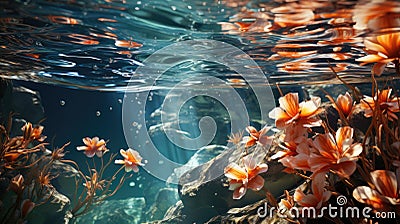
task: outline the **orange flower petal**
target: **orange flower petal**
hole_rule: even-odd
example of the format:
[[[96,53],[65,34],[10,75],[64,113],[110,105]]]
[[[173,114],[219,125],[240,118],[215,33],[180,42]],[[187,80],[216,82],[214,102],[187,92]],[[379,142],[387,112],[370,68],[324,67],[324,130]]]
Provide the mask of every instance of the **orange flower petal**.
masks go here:
[[[376,54],[370,54],[372,55],[368,55],[360,58],[357,58],[356,61],[358,61],[366,63],[371,63],[378,62],[384,59],[384,58]]]
[[[321,200],[323,195],[325,182],[325,173],[321,173],[323,172],[316,174],[315,174],[312,180],[312,191],[315,196],[319,199]]]
[[[236,189],[233,194],[233,199],[239,200],[240,199],[244,196],[247,190],[247,188],[246,187],[242,185],[242,186]]]
[[[380,41],[378,39],[379,43],[377,43],[373,41],[372,40],[367,38],[368,39],[365,39],[364,43],[366,48],[373,51],[380,52],[386,55],[388,55],[388,53],[384,46],[382,46]]]
[[[338,129],[336,133],[336,143],[341,149],[346,139],[352,139],[353,135],[353,128],[349,127],[350,126],[346,126]]]
[[[280,106],[289,116],[294,117],[299,111],[299,104],[298,93],[289,93],[284,96],[285,97],[280,97],[279,100]]]
[[[386,63],[376,63],[373,67],[371,72],[373,75],[380,76],[383,72],[386,66]]]
[[[300,108],[301,116],[304,117],[308,117],[315,114],[317,112],[318,108],[318,107],[312,100],[300,103]]]
[[[244,180],[248,178],[248,176],[246,170],[235,163],[230,163],[224,170],[225,176],[231,179],[238,180]]]
[[[374,190],[369,187],[365,186],[360,186],[355,189],[354,188],[353,195],[354,199],[355,199],[360,202],[363,203],[370,205],[375,208],[378,209],[385,207],[385,201],[378,192]]]
[[[382,194],[389,197],[393,198],[397,198],[398,197],[397,186],[397,181],[395,173],[391,171],[383,170],[376,170],[370,173],[371,175],[372,181],[375,185],[376,189]]]
[[[260,176],[259,175],[255,176],[253,179],[252,178],[249,182],[247,186],[250,190],[251,189],[255,191],[258,191],[262,189],[264,185],[264,179]]]

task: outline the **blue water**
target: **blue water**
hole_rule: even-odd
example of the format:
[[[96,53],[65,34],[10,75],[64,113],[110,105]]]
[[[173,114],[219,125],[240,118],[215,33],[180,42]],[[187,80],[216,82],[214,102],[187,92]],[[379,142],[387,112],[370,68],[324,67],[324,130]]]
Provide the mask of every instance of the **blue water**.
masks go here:
[[[230,1],[60,1],[4,1],[0,2],[1,9],[0,28],[1,76],[44,83],[53,83],[70,87],[111,90],[122,90],[143,60],[156,51],[175,42],[204,38],[223,41],[243,50],[255,59],[271,83],[291,84],[300,83],[324,83],[337,82],[330,70],[328,62],[351,82],[363,82],[359,79],[369,74],[369,67],[361,67],[354,59],[364,55],[362,41],[362,37],[369,34],[369,29],[353,29],[352,26],[360,21],[352,21],[352,11],[344,11],[351,9],[360,14],[360,10],[374,4],[362,1],[351,1],[308,3],[301,8],[297,2],[292,3],[245,1],[240,6]],[[222,68],[216,69],[215,65],[203,62],[185,62],[171,72],[191,75],[195,71],[202,70],[213,76],[224,78],[231,76],[230,72]],[[305,53],[300,57],[276,57],[278,51]],[[133,79],[136,86],[145,87],[152,84],[146,82],[145,78],[138,76]],[[306,14],[305,10],[315,15],[308,20],[292,20],[293,16]],[[285,18],[299,24],[275,25],[274,18],[281,20]],[[380,5],[390,7],[394,12],[398,11],[398,4],[394,1],[389,1]],[[246,32],[241,31],[236,22],[253,23]],[[163,83],[175,83],[175,76],[166,76]],[[279,42],[280,48],[274,48]],[[126,41],[121,46],[120,41]]]

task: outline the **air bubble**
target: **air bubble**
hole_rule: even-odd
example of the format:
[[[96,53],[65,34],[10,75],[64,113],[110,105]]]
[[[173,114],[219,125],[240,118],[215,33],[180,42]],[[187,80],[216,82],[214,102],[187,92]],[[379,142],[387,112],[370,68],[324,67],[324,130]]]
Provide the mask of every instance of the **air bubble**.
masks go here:
[[[98,118],[101,114],[101,112],[100,111],[96,111],[96,115]]]
[[[60,100],[60,105],[63,106],[64,106],[66,102],[64,100]]]
[[[129,185],[130,187],[134,187],[135,186],[135,182],[130,182]]]
[[[111,112],[113,108],[110,106],[109,109]]]
[[[122,104],[120,103],[122,103],[122,99],[118,99],[118,103]]]

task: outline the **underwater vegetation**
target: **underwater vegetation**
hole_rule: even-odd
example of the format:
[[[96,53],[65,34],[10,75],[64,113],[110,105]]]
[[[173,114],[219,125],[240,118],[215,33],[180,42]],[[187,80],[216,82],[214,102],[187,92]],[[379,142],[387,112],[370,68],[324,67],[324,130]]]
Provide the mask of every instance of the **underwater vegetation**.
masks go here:
[[[111,154],[106,158],[105,154],[109,151],[106,146],[106,141],[97,137],[91,138],[87,137],[83,138],[84,146],[78,146],[77,149],[93,160],[87,162],[87,170],[82,170],[75,161],[64,159],[69,143],[51,151],[45,147],[49,145],[46,141],[46,136],[41,135],[44,127],[39,125],[35,126],[28,122],[21,128],[23,134],[12,137],[10,132],[11,128],[11,115],[8,124],[0,125],[0,178],[3,185],[8,185],[7,189],[1,189],[0,200],[0,223],[23,223],[27,220],[36,220],[29,216],[35,209],[47,203],[57,203],[62,204],[58,212],[65,212],[64,222],[67,223],[72,220],[87,213],[97,205],[115,194],[129,176],[125,174],[119,175],[122,170],[138,172],[138,166],[142,166],[140,154],[131,149],[126,150],[121,149],[121,155],[125,160],[114,160],[118,154]],[[59,169],[54,168],[62,166],[66,170],[73,170],[75,187],[74,193],[70,198],[59,193],[56,186],[51,184],[65,174]],[[111,176],[105,176],[104,173],[113,162],[123,165]],[[96,167],[96,159],[98,159],[101,165]]]
[[[231,135],[229,141],[236,144],[237,149],[242,151],[242,156],[237,163],[231,163],[225,168],[224,172],[229,181],[229,189],[234,190],[233,199],[240,200],[249,188],[254,191],[263,191],[270,206],[274,206],[280,217],[294,223],[304,223],[311,218],[323,218],[336,223],[344,223],[340,218],[345,218],[352,223],[368,223],[377,221],[373,218],[380,214],[387,214],[386,218],[394,218],[400,214],[400,134],[399,125],[400,99],[396,87],[386,86],[379,88],[374,77],[378,75],[374,69],[371,74],[372,84],[372,96],[364,95],[356,88],[349,85],[350,92],[338,95],[336,101],[332,96],[327,95],[328,102],[322,103],[318,96],[299,103],[298,93],[290,92],[279,98],[279,106],[272,110],[268,115],[275,120],[276,134],[266,135],[267,130],[272,128],[266,126],[259,131],[252,127],[248,127],[249,136],[244,137],[240,134]],[[287,169],[283,171],[297,175],[303,178],[303,184],[294,189],[286,189],[283,198],[274,198],[264,186],[264,180],[259,178],[258,173],[267,172],[268,164],[275,159]],[[344,217],[332,217],[324,210],[331,204],[337,204],[350,209],[370,207],[371,211],[370,217],[364,217],[357,215]],[[360,123],[367,123],[369,127],[365,130],[360,130]],[[332,109],[339,115],[336,120],[332,120]],[[345,203],[340,204],[342,199],[346,199]],[[310,213],[310,208],[314,209],[314,213]],[[331,124],[335,121],[335,127]]]

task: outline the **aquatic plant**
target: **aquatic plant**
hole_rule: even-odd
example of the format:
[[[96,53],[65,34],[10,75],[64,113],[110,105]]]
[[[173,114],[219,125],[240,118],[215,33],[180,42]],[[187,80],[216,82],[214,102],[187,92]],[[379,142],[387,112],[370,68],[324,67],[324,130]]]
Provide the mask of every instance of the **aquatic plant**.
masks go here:
[[[58,174],[51,175],[50,170],[55,161],[63,161],[62,156],[54,157],[44,147],[48,144],[44,142],[46,136],[42,136],[43,126],[34,126],[28,122],[21,128],[22,134],[14,137],[10,137],[11,123],[11,115],[9,116],[7,129],[5,125],[0,125],[0,179],[5,183],[9,183],[7,189],[2,189],[0,199],[3,205],[0,210],[0,223],[20,223],[28,217],[30,212],[35,208],[47,202],[52,196],[55,190],[50,181]],[[68,144],[54,151],[61,153]]]
[[[338,95],[336,99],[327,94],[328,102],[322,104],[320,99],[315,97],[299,103],[298,93],[289,93],[279,98],[279,106],[272,110],[268,115],[275,120],[275,126],[281,131],[267,138],[272,146],[269,152],[255,150],[260,144],[255,144],[257,137],[253,133],[263,136],[265,131],[258,132],[254,127],[246,128],[251,136],[244,137],[242,141],[238,142],[239,135],[232,137],[230,141],[238,145],[245,144],[246,151],[242,158],[244,167],[234,163],[229,164],[224,171],[229,183],[229,189],[234,190],[233,198],[239,200],[245,194],[250,176],[246,167],[244,158],[251,156],[258,158],[258,162],[276,160],[285,167],[284,171],[300,176],[304,178],[303,184],[294,189],[285,189],[284,194],[280,199],[278,212],[282,214],[296,207],[300,212],[311,207],[315,209],[316,215],[321,214],[323,207],[340,200],[345,196],[347,204],[339,204],[344,207],[355,206],[361,209],[365,206],[371,206],[373,213],[382,211],[391,212],[396,215],[400,215],[399,181],[400,169],[400,132],[399,128],[400,98],[395,90],[388,85],[378,89],[378,84],[372,74],[372,97],[361,94],[359,90],[345,82],[352,94],[348,92]],[[276,205],[276,200],[265,188],[266,198],[272,205]],[[291,222],[302,223],[306,221],[300,217],[285,216]],[[347,220],[352,223],[357,223],[361,222],[361,217],[352,217]],[[340,220],[325,215],[322,217],[340,224]],[[367,129],[361,129],[360,125],[370,124]],[[337,112],[338,116],[329,115],[333,111]],[[362,217],[367,221],[372,222],[372,218]],[[337,122],[335,128],[329,125]]]
[[[8,181],[8,187],[0,191],[0,223],[22,223],[29,218],[29,214],[38,207],[50,201],[55,197],[60,197],[56,187],[51,182],[63,174],[58,171],[54,171],[53,165],[68,166],[75,170],[75,194],[67,202],[63,202],[60,206],[65,213],[65,222],[85,214],[97,205],[115,194],[121,187],[127,177],[126,174],[118,175],[124,167],[119,168],[111,177],[106,177],[105,172],[113,162],[117,154],[110,154],[107,162],[104,161],[104,154],[109,151],[106,147],[106,141],[101,140],[97,137],[91,138],[87,137],[83,139],[85,146],[79,146],[76,150],[83,151],[85,155],[92,158],[92,167],[87,162],[88,168],[88,172],[83,172],[75,161],[64,158],[65,154],[65,149],[70,145],[68,143],[51,151],[45,148],[49,144],[45,142],[46,136],[41,135],[44,127],[39,125],[35,126],[28,122],[21,128],[22,134],[12,137],[10,133],[12,118],[11,115],[8,121],[8,125],[0,125],[0,178],[3,183]],[[136,161],[135,166],[142,165],[140,156],[136,151],[135,155]],[[96,161],[93,157],[95,153],[100,161]],[[137,167],[133,169],[137,172]],[[132,169],[132,165],[128,167]]]
[[[94,160],[93,163],[93,168],[89,168],[89,174],[85,175],[79,168],[77,169],[79,174],[75,180],[76,189],[75,193],[73,197],[71,209],[66,213],[66,219],[72,219],[80,216],[85,214],[91,210],[95,206],[102,202],[106,199],[114,195],[122,186],[127,177],[124,173],[121,178],[116,178],[122,169],[118,169],[112,176],[108,178],[104,178],[104,174],[107,169],[111,164],[116,156],[116,154],[111,154],[106,164],[104,161],[103,156],[100,157],[101,166],[97,168]],[[115,187],[111,189],[111,187],[114,182],[117,182]],[[78,192],[79,188],[81,190],[79,194]],[[84,186],[83,190],[80,186]],[[75,163],[76,167],[78,165]]]

